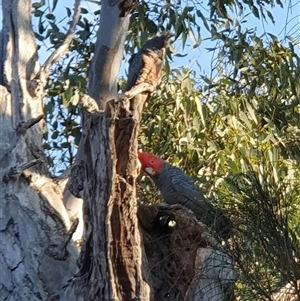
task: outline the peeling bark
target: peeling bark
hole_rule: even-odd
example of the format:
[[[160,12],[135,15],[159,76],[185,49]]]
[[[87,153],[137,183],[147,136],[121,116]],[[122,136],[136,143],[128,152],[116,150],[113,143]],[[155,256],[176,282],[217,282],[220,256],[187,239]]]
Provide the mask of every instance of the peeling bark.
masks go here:
[[[1,242],[0,251],[1,272],[0,276],[1,300],[42,300],[58,289],[60,285],[75,273],[77,252],[74,244],[62,248],[70,220],[62,203],[62,192],[58,189],[55,181],[49,177],[45,163],[41,142],[42,134],[40,124],[40,117],[43,113],[41,97],[32,97],[30,92],[31,80],[35,75],[38,66],[35,40],[31,26],[31,1],[4,0],[2,4],[3,14],[3,42],[0,61],[3,72],[0,89],[0,124],[1,128],[0,157],[0,238]]]
[[[124,41],[130,17],[120,18],[118,2],[103,1],[101,8],[100,23],[94,55],[90,70],[89,97],[83,97],[83,133],[71,179],[69,188],[74,195],[83,198],[85,229],[85,233],[80,262],[80,269],[73,281],[69,283],[65,291],[60,292],[60,297],[69,300],[149,300],[150,290],[142,275],[142,249],[137,217],[136,184],[136,178],[138,173],[137,162],[137,139],[139,124],[131,118],[126,118],[126,112],[118,105],[117,78],[123,54]]]
[[[82,144],[84,148],[84,157],[81,162],[82,173],[88,176],[83,186],[84,214],[86,233],[81,255],[80,270],[66,290],[59,295],[67,300],[149,300],[149,286],[144,282],[142,272],[142,251],[136,212],[137,210],[135,183],[137,172],[136,162],[137,156],[137,137],[138,124],[131,119],[123,119],[120,115],[119,108],[112,107],[107,113],[91,114],[85,113],[84,133]]]

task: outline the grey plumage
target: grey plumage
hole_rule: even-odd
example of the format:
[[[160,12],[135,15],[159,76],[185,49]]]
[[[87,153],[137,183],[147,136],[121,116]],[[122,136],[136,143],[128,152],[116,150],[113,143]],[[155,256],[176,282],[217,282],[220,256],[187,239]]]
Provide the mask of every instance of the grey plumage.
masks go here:
[[[213,206],[210,202],[206,200],[202,193],[194,183],[192,179],[187,176],[182,170],[166,162],[165,161],[161,169],[152,178],[155,184],[160,191],[165,202],[169,204],[180,204],[186,207],[192,211],[198,220],[202,222],[217,233],[219,237],[226,239],[230,238],[232,227],[230,220],[225,216],[221,210]]]
[[[156,87],[160,83],[161,77],[161,72],[165,51],[168,44],[170,37],[173,35],[169,33],[165,33],[160,36],[156,36],[147,41],[137,53],[133,54],[129,61],[129,65],[128,78],[126,87],[126,91],[129,91],[132,87],[137,85],[143,82],[147,82],[152,85]]]
[[[132,91],[134,89],[146,83],[150,88],[145,90],[141,93],[136,94],[131,100],[130,110],[136,111],[138,118],[140,119],[141,114],[144,103],[148,100],[159,84],[160,84],[164,57],[166,48],[172,35],[169,33],[165,33],[160,36],[156,36],[146,42],[142,47],[137,53],[133,54],[129,61],[129,65],[128,78],[126,88],[126,92]]]

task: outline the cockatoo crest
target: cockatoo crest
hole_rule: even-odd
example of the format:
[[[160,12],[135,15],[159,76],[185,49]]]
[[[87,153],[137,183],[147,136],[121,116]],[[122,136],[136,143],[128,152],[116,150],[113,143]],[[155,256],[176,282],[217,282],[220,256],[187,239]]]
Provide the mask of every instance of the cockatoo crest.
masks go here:
[[[154,176],[160,170],[164,163],[164,161],[157,157],[149,153],[144,152],[140,152],[139,154],[138,152],[138,157],[141,164],[141,169],[150,176]]]

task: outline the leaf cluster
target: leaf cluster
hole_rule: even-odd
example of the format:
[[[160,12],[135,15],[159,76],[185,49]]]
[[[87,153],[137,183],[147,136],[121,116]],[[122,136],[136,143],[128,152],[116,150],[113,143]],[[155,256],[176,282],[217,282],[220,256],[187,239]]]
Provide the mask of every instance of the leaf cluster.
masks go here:
[[[229,215],[235,226],[235,233],[227,245],[235,259],[239,276],[237,287],[237,294],[241,300],[251,300],[255,297],[268,299],[276,289],[287,282],[299,279],[299,191],[300,186],[299,169],[299,143],[300,139],[299,122],[299,57],[291,45],[285,46],[272,37],[271,41],[267,42],[251,33],[244,33],[241,40],[224,37],[220,38],[224,44],[219,53],[216,69],[217,75],[213,78],[203,76],[197,79],[195,72],[183,68],[171,71],[165,79],[161,89],[148,104],[144,115],[140,140],[141,148],[154,153],[183,169],[196,180],[207,197]],[[152,202],[158,202],[160,198],[149,179],[142,177],[140,198],[144,203],[150,198]]]
[[[87,16],[89,10],[82,8],[80,20],[78,23],[76,33],[71,45],[70,52],[52,68],[50,76],[47,81],[45,88],[46,89],[44,110],[46,118],[46,126],[44,130],[44,148],[50,169],[55,174],[59,174],[65,170],[73,161],[75,157],[77,147],[81,138],[79,103],[80,95],[87,92],[88,69],[94,49],[97,24],[95,19],[97,12],[93,15],[94,20]],[[35,33],[37,40],[41,42],[40,47],[41,52],[46,46],[48,51],[53,51],[60,46],[66,34],[66,24],[71,17],[72,13],[70,7],[65,7],[65,16],[60,20],[56,18],[58,0],[53,0],[51,6],[42,1],[33,3],[33,19],[36,29]]]

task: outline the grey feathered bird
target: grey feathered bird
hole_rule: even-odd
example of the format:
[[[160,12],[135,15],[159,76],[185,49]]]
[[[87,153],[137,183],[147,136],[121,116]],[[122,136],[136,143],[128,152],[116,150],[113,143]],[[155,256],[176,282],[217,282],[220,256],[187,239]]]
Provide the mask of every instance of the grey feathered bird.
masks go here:
[[[151,154],[143,152],[141,152],[137,155],[141,164],[141,169],[152,178],[155,184],[160,191],[164,201],[169,204],[179,204],[186,207],[192,211],[197,219],[213,230],[220,238],[227,239],[230,237],[232,226],[230,220],[225,216],[221,210],[215,207],[209,202],[206,200],[201,192],[191,179],[180,169],[170,164]]]
[[[134,95],[134,97],[128,97],[131,99],[130,108],[134,113],[136,117],[140,120],[143,106],[155,90],[161,81],[164,55],[170,39],[174,35],[167,32],[159,36],[156,36],[147,41],[137,53],[133,54],[129,61],[129,69],[125,95]]]

